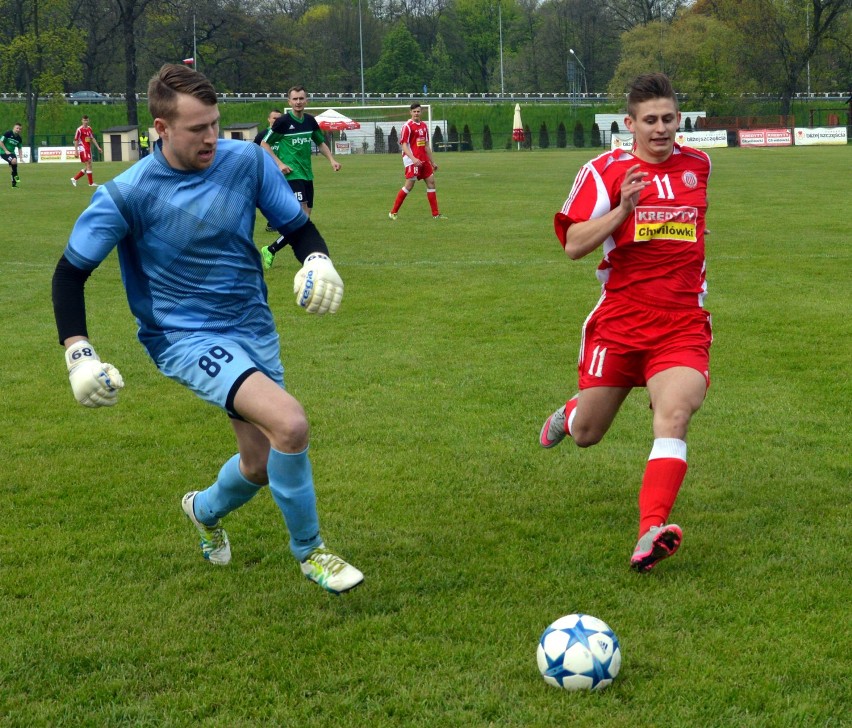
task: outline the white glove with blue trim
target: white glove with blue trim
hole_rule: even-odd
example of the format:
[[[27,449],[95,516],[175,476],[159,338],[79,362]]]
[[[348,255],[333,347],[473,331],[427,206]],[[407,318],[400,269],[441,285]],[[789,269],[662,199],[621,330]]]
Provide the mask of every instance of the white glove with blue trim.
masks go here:
[[[75,343],[66,349],[65,357],[72,389],[75,397],[80,404],[87,407],[114,406],[117,402],[118,390],[124,387],[123,379],[118,369],[108,363],[102,363],[91,344],[86,339]]]
[[[307,312],[321,315],[328,312],[334,313],[338,310],[343,296],[344,284],[327,255],[320,253],[312,253],[305,260],[303,266],[297,273],[294,279],[294,291],[297,305],[305,308]]]

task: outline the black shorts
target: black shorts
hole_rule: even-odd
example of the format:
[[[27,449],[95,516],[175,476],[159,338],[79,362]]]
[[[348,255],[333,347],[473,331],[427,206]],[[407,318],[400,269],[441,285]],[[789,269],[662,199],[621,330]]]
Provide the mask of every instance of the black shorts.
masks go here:
[[[287,180],[294,194],[299,202],[304,205],[309,209],[313,209],[314,195],[314,186],[313,181],[298,179],[293,180]]]
[[[15,163],[17,163],[17,160],[16,155],[7,154],[3,153],[0,153],[0,158],[1,158],[7,163],[9,163],[11,159],[15,158]]]

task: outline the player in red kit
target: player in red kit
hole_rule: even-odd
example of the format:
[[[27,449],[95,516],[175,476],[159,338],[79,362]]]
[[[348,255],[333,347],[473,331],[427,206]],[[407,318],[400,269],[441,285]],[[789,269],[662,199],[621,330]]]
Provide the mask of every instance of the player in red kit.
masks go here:
[[[438,167],[433,158],[429,138],[428,125],[420,120],[422,109],[420,103],[414,102],[410,108],[411,119],[403,126],[400,141],[406,181],[397,195],[392,209],[389,213],[389,218],[393,220],[397,219],[397,213],[418,179],[425,180],[427,196],[434,219],[444,219],[439,211],[436,192],[434,174]]]
[[[686,434],[691,418],[703,403],[709,382],[710,314],[702,307],[706,291],[704,238],[710,158],[704,152],[673,143],[680,120],[677,100],[669,80],[664,74],[650,74],[637,77],[629,88],[626,126],[634,135],[633,151],[617,150],[601,155],[581,167],[566,202],[554,220],[556,233],[568,256],[575,261],[602,247],[603,258],[596,273],[602,284],[602,295],[583,325],[578,366],[580,391],[546,420],[540,434],[540,445],[552,448],[569,434],[580,448],[597,444],[604,436],[633,387],[647,387],[653,414],[653,443],[639,493],[639,539],[631,558],[631,568],[643,573],[678,550],[682,539],[681,527],[667,522],[687,470]]]
[[[76,131],[74,139],[74,145],[77,150],[80,161],[86,166],[71,179],[72,186],[77,186],[77,181],[85,175],[87,176],[90,188],[99,186],[93,180],[91,144],[95,145],[100,153],[103,151],[97,141],[93,131],[89,125],[89,120],[88,116],[83,116],[81,120],[81,125]]]

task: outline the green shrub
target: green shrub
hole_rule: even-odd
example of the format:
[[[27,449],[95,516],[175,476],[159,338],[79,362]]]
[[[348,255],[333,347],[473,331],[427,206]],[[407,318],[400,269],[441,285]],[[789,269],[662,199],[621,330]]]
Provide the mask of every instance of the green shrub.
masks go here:
[[[574,128],[573,139],[573,143],[575,147],[580,148],[585,146],[584,134],[584,130],[581,122],[577,121]]]
[[[542,122],[539,131],[539,147],[543,149],[549,148],[550,144],[549,139],[549,135],[546,123]]]

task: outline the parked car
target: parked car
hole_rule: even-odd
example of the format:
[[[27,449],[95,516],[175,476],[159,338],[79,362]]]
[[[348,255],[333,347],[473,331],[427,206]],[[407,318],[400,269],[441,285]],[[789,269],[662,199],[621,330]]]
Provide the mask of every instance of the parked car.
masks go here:
[[[106,95],[96,92],[83,90],[69,94],[69,100],[75,105],[79,105],[80,103],[99,104],[106,105],[110,100]]]

